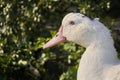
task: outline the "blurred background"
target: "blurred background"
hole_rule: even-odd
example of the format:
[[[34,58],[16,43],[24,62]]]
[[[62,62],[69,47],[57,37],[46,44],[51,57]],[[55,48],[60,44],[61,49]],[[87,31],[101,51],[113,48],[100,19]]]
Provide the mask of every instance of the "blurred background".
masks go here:
[[[61,44],[51,48],[43,50],[42,47],[45,43],[51,39],[56,33],[61,23],[62,19],[67,13],[72,12],[78,12],[89,15],[90,16],[96,18],[96,17],[101,19],[99,20],[104,24],[110,29],[115,42],[115,46],[117,51],[118,51],[118,56],[119,58],[120,48],[120,0],[0,0],[0,80],[76,80],[76,76],[77,72],[78,64],[80,60],[81,56],[85,49],[84,48],[80,46],[70,42],[68,43]]]

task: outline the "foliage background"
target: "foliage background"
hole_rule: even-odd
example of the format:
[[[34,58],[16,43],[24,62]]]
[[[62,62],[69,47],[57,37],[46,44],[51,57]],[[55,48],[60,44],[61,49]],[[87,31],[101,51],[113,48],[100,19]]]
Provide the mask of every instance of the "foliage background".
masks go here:
[[[119,54],[120,52],[120,1],[118,0],[0,0],[0,80],[27,80],[25,79],[32,80],[75,80],[76,78],[77,70],[79,61],[82,54],[84,50],[84,48],[77,45],[73,43],[69,43],[61,44],[52,48],[44,50],[42,48],[43,45],[54,36],[58,29],[61,23],[62,18],[68,13],[71,12],[78,12],[89,15],[93,17],[97,17],[101,19],[99,20],[104,23],[110,29],[111,29],[112,34],[115,41],[115,45],[118,52]]]

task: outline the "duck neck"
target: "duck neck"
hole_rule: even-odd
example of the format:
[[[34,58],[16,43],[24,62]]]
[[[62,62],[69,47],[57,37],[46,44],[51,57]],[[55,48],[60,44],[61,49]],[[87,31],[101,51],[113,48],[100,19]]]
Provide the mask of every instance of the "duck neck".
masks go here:
[[[118,62],[116,51],[113,45],[108,45],[107,47],[107,43],[103,44],[100,44],[99,42],[95,42],[93,43],[86,48],[86,50],[82,56],[81,60],[80,61],[78,72],[78,77],[76,78],[83,80],[91,80],[89,79],[95,80],[99,80],[97,79],[102,80],[98,78],[102,77],[100,78],[102,78],[103,71],[106,67],[107,69],[107,65],[112,65]],[[97,75],[99,76],[96,76]]]
[[[86,45],[86,50],[83,55],[81,60],[89,60],[87,61],[91,63],[92,62],[96,64],[96,61],[99,61],[97,63],[105,64],[106,63],[107,64],[112,63],[116,63],[114,62],[118,61],[117,54],[116,50],[114,46],[114,42],[111,36],[109,31],[107,31],[109,30],[105,28],[104,30],[106,31],[102,31],[99,33],[94,34],[93,36],[96,36],[94,37],[88,41],[86,42],[89,42],[87,46]]]
[[[116,50],[112,41],[108,42],[110,41],[99,41],[97,40],[95,41],[89,45],[86,49],[86,50],[83,55],[81,60],[84,59],[82,60],[86,60],[90,63],[92,63],[92,62],[96,64],[96,60],[98,64],[99,62],[102,66],[102,64],[107,64],[116,63],[114,62],[118,61],[117,54]]]

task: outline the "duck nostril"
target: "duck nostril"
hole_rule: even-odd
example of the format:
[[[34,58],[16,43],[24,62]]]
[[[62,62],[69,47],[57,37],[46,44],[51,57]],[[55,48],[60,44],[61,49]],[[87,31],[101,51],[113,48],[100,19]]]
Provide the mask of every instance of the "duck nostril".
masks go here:
[[[59,34],[56,34],[55,37],[58,37]]]
[[[65,41],[66,39],[67,41],[66,37],[63,37]]]

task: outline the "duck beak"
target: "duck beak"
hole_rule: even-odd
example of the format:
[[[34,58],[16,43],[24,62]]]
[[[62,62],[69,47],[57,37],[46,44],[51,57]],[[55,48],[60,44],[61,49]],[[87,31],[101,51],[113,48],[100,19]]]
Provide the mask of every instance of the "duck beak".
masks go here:
[[[68,41],[65,39],[67,38],[63,36],[63,27],[62,25],[59,29],[58,33],[49,41],[43,46],[43,49],[51,47],[63,42]]]

